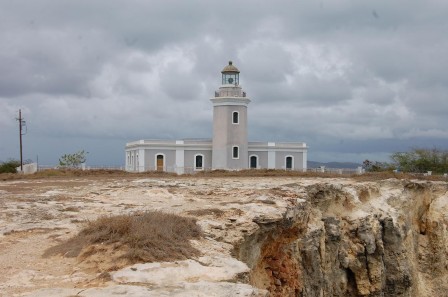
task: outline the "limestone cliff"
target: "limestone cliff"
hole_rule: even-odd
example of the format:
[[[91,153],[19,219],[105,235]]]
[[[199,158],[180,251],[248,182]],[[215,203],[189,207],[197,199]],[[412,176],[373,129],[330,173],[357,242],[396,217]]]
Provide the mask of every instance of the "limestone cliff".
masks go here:
[[[349,178],[281,177],[249,177],[205,178],[195,177],[183,177],[29,180],[0,182],[0,270],[0,296],[57,297],[79,296],[88,297],[120,296],[233,297],[262,297],[297,296],[304,297],[369,296],[448,297],[448,183],[391,179],[374,181],[359,181]],[[55,246],[77,233],[83,225],[82,220],[93,220],[102,215],[142,212],[146,210],[158,210],[196,218],[204,236],[190,242],[202,254],[196,258],[168,262],[142,263],[120,268],[105,248],[89,256],[74,258],[62,256],[42,257],[47,249]]]
[[[286,193],[295,193],[297,198],[289,200],[290,204],[280,220],[274,221],[256,221],[259,227],[256,231],[245,237],[235,250],[235,255],[251,268],[250,283],[259,288],[267,289],[273,296],[301,296],[305,297],[332,296],[448,296],[448,242],[447,238],[448,212],[447,183],[389,180],[376,182],[352,183],[331,181],[305,185],[298,183],[284,185],[280,190]]]

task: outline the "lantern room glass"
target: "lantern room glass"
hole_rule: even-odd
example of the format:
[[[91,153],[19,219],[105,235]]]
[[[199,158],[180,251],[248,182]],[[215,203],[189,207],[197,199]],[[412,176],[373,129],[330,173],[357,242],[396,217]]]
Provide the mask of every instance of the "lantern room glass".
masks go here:
[[[224,85],[226,84],[239,85],[239,73],[223,73],[222,76],[222,84]]]

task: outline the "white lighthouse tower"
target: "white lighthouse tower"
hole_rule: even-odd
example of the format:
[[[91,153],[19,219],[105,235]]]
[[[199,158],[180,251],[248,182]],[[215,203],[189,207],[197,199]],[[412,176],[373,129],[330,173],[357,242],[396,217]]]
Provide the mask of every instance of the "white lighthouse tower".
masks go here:
[[[212,160],[212,169],[248,169],[247,109],[250,99],[246,97],[246,93],[244,92],[239,84],[239,75],[240,71],[231,62],[221,71],[222,75],[222,85],[211,100],[213,104],[213,132],[212,149],[213,153]]]

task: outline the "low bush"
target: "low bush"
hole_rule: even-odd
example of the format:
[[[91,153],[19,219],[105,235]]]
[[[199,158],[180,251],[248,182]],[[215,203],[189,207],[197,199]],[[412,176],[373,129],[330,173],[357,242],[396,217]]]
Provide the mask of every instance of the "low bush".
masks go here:
[[[0,173],[17,173],[17,169],[16,168],[20,166],[20,161],[14,160],[8,160],[10,161],[2,162],[0,164]]]
[[[114,249],[119,249],[125,252],[119,257],[126,259],[129,263],[148,262],[169,261],[187,259],[199,255],[199,251],[190,245],[189,240],[201,238],[202,233],[200,228],[196,223],[196,219],[184,217],[178,215],[165,213],[156,211],[142,213],[126,215],[106,216],[101,217],[94,221],[90,221],[77,235],[69,240],[47,250],[44,256],[49,256],[59,254],[69,257],[77,257],[83,251],[90,253],[95,253],[95,249],[87,249],[91,246],[97,244],[113,246]],[[84,257],[90,256],[84,253]]]

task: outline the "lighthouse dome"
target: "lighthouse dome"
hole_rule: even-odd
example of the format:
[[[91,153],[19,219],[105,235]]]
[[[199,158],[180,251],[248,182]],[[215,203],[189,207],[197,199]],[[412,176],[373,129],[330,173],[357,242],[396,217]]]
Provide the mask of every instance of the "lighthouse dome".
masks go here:
[[[224,69],[220,72],[223,73],[240,73],[240,72],[237,67],[234,66],[232,62],[233,61],[229,61],[229,64],[223,68]]]

